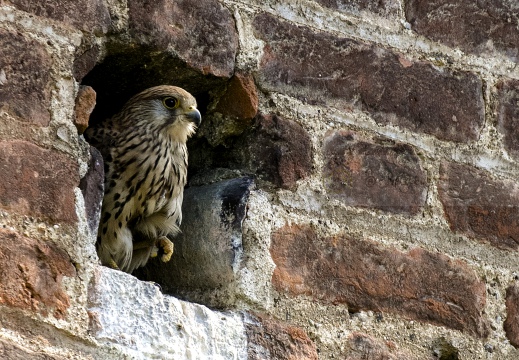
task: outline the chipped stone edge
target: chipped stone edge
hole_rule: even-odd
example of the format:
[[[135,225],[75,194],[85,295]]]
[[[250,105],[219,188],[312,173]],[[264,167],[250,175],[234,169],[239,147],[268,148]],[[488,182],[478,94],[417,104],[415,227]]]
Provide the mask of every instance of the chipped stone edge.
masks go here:
[[[93,279],[90,285],[89,300],[90,330],[97,342],[104,346],[114,346],[122,352],[136,359],[158,358],[163,359],[178,359],[241,360],[247,358],[247,340],[242,312],[221,312],[212,310],[203,305],[187,302],[162,294],[154,283],[141,281],[131,275],[104,267],[98,266],[94,271]]]

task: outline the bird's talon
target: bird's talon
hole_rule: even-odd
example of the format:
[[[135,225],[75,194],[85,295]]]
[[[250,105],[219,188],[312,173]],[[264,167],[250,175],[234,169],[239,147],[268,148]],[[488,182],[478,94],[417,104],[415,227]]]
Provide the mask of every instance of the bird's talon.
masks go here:
[[[174,250],[174,244],[166,237],[162,237],[158,239],[156,246],[162,249],[164,253],[162,254],[161,259],[162,262],[167,262],[170,260]]]

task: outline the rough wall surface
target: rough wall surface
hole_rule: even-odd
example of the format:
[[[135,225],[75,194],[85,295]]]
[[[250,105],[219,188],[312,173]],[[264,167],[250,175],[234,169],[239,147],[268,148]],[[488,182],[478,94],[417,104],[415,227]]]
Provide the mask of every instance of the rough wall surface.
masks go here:
[[[476,1],[468,0],[265,0],[145,1],[129,0],[0,0],[0,359],[519,359],[519,54],[519,6],[515,0]],[[183,86],[196,96],[205,121],[190,143],[190,175],[183,233],[169,266],[152,263],[132,276],[99,266],[94,246],[102,179],[101,157],[80,135],[90,122],[102,121],[139,90],[164,83]]]

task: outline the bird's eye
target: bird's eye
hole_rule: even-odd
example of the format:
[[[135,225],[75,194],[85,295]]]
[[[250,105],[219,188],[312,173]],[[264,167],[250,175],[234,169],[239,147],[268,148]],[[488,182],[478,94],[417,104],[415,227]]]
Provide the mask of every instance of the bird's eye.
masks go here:
[[[173,97],[167,97],[163,99],[163,105],[168,109],[173,109],[178,107],[179,105],[179,100]]]

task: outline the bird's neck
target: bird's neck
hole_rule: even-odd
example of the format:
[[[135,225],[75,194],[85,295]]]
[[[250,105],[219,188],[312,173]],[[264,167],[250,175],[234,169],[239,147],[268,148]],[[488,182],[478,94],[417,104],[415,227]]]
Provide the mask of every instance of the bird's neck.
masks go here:
[[[168,164],[166,169],[164,171],[167,183],[175,183],[183,187],[185,185],[187,178],[186,178],[188,163],[188,158],[187,147],[185,143],[175,142],[171,144],[170,150],[167,156],[169,157],[169,161],[164,162]]]
[[[187,140],[190,136],[194,134],[196,128],[194,124],[190,122],[188,123],[176,122],[164,129],[168,137],[173,143],[186,144]]]

